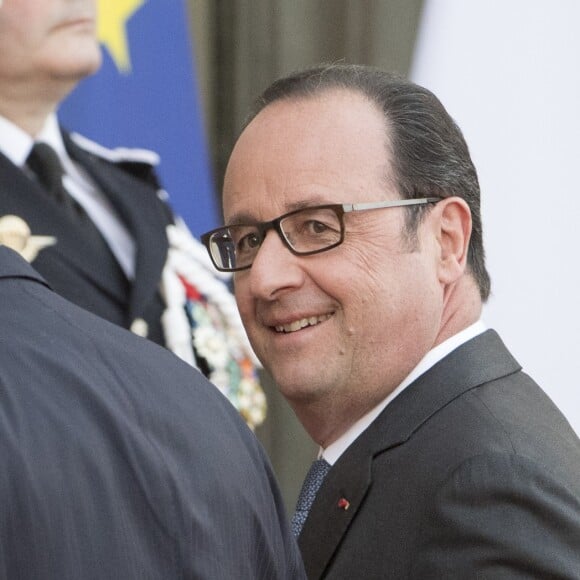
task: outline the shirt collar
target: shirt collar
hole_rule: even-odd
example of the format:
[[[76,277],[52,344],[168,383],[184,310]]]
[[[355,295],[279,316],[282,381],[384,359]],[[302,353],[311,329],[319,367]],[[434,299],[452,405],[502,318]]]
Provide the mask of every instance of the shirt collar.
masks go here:
[[[56,115],[53,113],[47,119],[43,127],[36,137],[37,138],[33,138],[19,127],[4,117],[0,116],[0,149],[8,159],[18,167],[24,166],[35,141],[41,141],[50,145],[57,153],[60,159],[69,161],[68,157]]]
[[[33,143],[33,139],[25,132],[6,118],[0,116],[0,151],[13,163],[19,167],[23,166],[29,153]]]
[[[467,341],[484,332],[487,328],[483,321],[479,320],[441,343],[429,351],[397,388],[370,411],[353,424],[344,434],[325,449],[319,449],[319,457],[324,457],[332,466],[359,435],[367,429],[390,402],[419,377],[454,350]]]
[[[37,136],[35,141],[40,141],[48,144],[55,150],[62,162],[65,158],[68,162],[68,157],[56,115],[53,112],[47,119],[44,126]]]

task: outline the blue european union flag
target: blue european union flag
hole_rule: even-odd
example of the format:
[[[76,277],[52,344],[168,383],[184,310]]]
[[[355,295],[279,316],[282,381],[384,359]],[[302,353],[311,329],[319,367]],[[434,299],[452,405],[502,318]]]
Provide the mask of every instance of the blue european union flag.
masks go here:
[[[83,81],[61,106],[59,117],[64,126],[108,147],[135,147],[153,150],[161,156],[161,163],[158,169],[164,187],[169,193],[172,207],[186,222],[195,235],[216,226],[218,218],[213,179],[208,154],[188,27],[188,18],[184,0],[99,0],[99,38],[103,46],[103,66],[96,75]]]

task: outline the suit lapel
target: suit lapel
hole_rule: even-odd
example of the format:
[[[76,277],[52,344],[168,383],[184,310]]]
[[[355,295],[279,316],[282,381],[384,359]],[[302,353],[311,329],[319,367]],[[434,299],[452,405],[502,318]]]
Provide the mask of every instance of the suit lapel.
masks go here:
[[[390,403],[374,422],[347,450],[332,468],[319,491],[298,541],[304,560],[308,579],[322,578],[347,531],[349,525],[363,504],[367,493],[372,483],[372,463],[376,455],[386,452],[408,440],[419,427],[448,403],[465,392],[485,383],[521,370],[520,366],[511,355],[495,331],[489,330],[462,345],[421,376]]]
[[[141,314],[158,290],[162,270],[167,257],[168,243],[165,230],[170,220],[167,209],[158,198],[155,188],[134,178],[114,165],[81,148],[65,133],[63,137],[68,151],[72,158],[88,172],[98,185],[101,190],[110,200],[127,226],[135,241],[136,247],[136,262],[135,277],[130,294],[129,315],[131,320]]]
[[[331,469],[320,488],[298,540],[308,578],[313,579],[322,577],[323,573],[340,543],[350,524],[363,502],[371,482],[372,453],[366,449],[357,454],[350,453],[344,455]]]
[[[521,367],[509,352],[495,331],[488,330],[460,346],[422,375],[389,404],[368,431],[368,437],[374,441],[373,452],[375,454],[406,441],[425,422],[447,404],[467,391],[498,378],[520,371]]]
[[[80,272],[96,286],[121,302],[126,302],[126,280],[113,256],[108,252],[102,252],[90,245],[80,229],[81,225],[63,213],[53,200],[49,198],[39,185],[25,175],[22,170],[0,153],[0,192],[7,192],[0,197],[0,216],[13,215],[21,217],[31,230],[32,235],[48,235],[56,237],[57,241],[55,245],[41,251],[37,259],[41,261],[45,259],[44,253],[58,255],[60,260]]]

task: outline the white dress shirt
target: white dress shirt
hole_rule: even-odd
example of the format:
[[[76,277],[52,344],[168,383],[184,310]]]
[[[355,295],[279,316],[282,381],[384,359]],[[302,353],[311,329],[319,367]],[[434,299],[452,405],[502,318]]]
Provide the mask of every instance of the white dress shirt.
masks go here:
[[[135,242],[114,208],[108,199],[98,188],[87,172],[70,158],[65,148],[56,115],[52,114],[47,120],[43,128],[35,139],[6,119],[0,116],[0,150],[8,159],[28,173],[25,163],[33,146],[36,141],[47,143],[56,151],[65,172],[63,184],[68,192],[84,209],[101,233],[128,278],[133,280],[135,269]]]
[[[323,458],[332,466],[346,450],[373,422],[389,403],[414,381],[446,356],[462,344],[482,333],[487,329],[486,325],[480,320],[461,331],[430,350],[398,387],[394,390],[382,401],[370,411],[357,421],[338,439],[326,448],[319,450],[319,458]]]

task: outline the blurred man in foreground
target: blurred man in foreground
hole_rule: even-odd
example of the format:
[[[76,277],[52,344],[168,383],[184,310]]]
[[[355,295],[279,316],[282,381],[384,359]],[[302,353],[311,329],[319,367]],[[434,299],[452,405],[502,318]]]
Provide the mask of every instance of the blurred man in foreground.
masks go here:
[[[47,288],[42,278],[12,250],[0,245],[0,458],[0,576],[1,580],[146,579],[291,579],[304,577],[297,546],[291,534],[270,466],[257,440],[227,400],[196,371],[165,350],[76,307]]]

